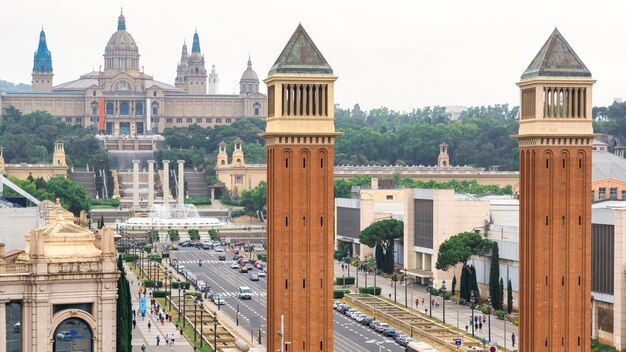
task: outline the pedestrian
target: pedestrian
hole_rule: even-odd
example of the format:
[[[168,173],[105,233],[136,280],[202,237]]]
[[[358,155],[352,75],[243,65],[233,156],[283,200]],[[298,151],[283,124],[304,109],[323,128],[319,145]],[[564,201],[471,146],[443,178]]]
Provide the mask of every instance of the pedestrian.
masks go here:
[[[420,308],[419,307],[419,299],[420,298],[416,299],[415,303],[416,305],[416,309]]]
[[[482,321],[479,321],[479,330],[482,331],[482,327],[483,325]]]
[[[483,336],[482,341],[483,346],[486,346],[487,342],[485,336],[484,338]]]
[[[515,343],[516,339],[515,333],[512,333],[511,335],[512,347],[515,347]]]
[[[161,322],[163,327],[164,326],[165,318],[163,317],[161,317]]]
[[[475,328],[474,331],[478,331],[478,324],[475,324]]]
[[[172,332],[171,337],[170,341],[172,347],[173,345],[174,347],[175,340],[175,336]]]
[[[179,332],[180,330],[180,336],[182,339],[183,333],[183,328],[180,328]]]
[[[151,323],[149,320],[147,325],[148,327],[148,331],[150,331],[151,327]]]
[[[133,329],[137,328],[136,327],[136,320],[134,317],[132,321]]]
[[[422,305],[424,305],[424,298],[422,298]]]
[[[160,342],[160,335],[157,334],[156,336],[157,346],[159,346]]]
[[[146,350],[145,344],[142,344],[141,349],[142,352],[145,352]]]
[[[468,325],[465,325],[466,334],[468,331]]]

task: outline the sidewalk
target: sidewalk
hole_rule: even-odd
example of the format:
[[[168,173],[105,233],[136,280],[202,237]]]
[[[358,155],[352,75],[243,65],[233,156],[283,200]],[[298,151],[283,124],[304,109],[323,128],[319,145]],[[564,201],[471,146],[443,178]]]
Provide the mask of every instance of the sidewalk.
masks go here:
[[[415,300],[419,299],[420,303],[418,307],[419,312],[426,313],[427,307],[430,311],[430,294],[426,291],[426,287],[416,284],[409,283],[408,287],[405,287],[403,282],[397,282],[395,295],[397,303],[403,305],[407,303],[409,308],[416,309]],[[472,315],[472,311],[469,307],[457,304],[446,300],[445,307],[446,324],[458,327],[461,331],[465,331],[465,326],[469,326],[467,332],[471,335],[471,327],[470,322]],[[505,340],[505,322],[491,315],[491,342],[497,342],[499,346],[504,346]],[[381,297],[394,300],[394,290],[391,280],[378,275],[376,278],[376,286],[381,287]],[[518,327],[514,326],[511,322],[506,322],[506,346],[507,350],[514,350],[518,348],[517,344],[513,348],[511,345],[511,334],[515,333],[517,343],[518,333]],[[350,266],[350,276],[347,270],[342,271],[341,262],[334,261],[334,271],[335,277],[340,278],[345,274],[346,278],[347,276],[357,277],[357,272],[355,266]],[[437,308],[433,305],[432,317],[443,321],[443,297],[432,296],[434,300],[439,302],[439,307]],[[488,340],[489,330],[488,326],[489,322],[488,319],[483,325],[481,330],[475,332],[475,336],[484,337]],[[358,274],[358,281],[359,287],[365,287],[365,273],[361,271]],[[373,273],[367,273],[367,286],[374,286],[374,277]],[[480,310],[474,309],[474,315],[482,319],[483,314]],[[353,284],[345,287],[358,292],[358,289]],[[405,302],[405,289],[408,296]]]
[[[132,344],[132,351],[140,352],[143,343],[146,347],[146,351],[154,352],[165,351],[170,351],[193,352],[193,347],[185,337],[181,337],[174,324],[167,322],[163,325],[157,322],[156,318],[150,314],[150,298],[147,296],[147,313],[143,321],[141,315],[137,315],[137,322],[136,327],[133,331]],[[139,289],[136,276],[129,267],[125,265],[128,280],[129,280],[133,308],[136,312],[139,307]],[[166,334],[171,337],[173,333],[175,337],[175,346],[166,345],[165,338]],[[160,336],[160,343],[157,347],[157,335]],[[148,320],[151,324],[151,328],[148,330]]]

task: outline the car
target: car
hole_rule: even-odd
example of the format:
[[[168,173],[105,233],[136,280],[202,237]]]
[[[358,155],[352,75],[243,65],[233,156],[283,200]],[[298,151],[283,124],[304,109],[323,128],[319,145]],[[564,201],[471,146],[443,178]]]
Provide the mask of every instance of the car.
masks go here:
[[[394,338],[397,333],[397,331],[396,329],[391,327],[386,327],[388,328],[384,328],[381,333],[385,336]]]
[[[233,262],[230,267],[232,268],[230,269],[238,269],[241,267],[237,264],[239,263]]]
[[[373,320],[374,322],[374,318],[372,317],[366,317],[361,321],[361,325],[362,324],[366,326],[370,326],[369,325]]]
[[[261,270],[258,274],[259,277],[265,277],[267,276],[266,272],[262,271]]]
[[[220,294],[214,294],[212,297],[212,301],[217,305],[224,305],[225,303],[224,299],[222,298]]]
[[[251,274],[249,279],[252,281],[259,281],[259,276],[256,274]]]
[[[356,320],[356,318],[362,315],[364,315],[364,314],[358,311],[357,311],[350,314],[350,318],[354,320]]]
[[[374,327],[374,330],[378,332],[383,332],[384,330],[385,329],[390,327],[389,324],[381,322],[377,322]]]
[[[408,343],[409,339],[411,339],[407,334],[403,333],[397,333],[395,337],[394,338],[396,342],[402,346],[406,346]]]
[[[213,249],[217,252],[223,252],[225,251],[223,247],[219,246],[217,247],[216,247]]]
[[[226,256],[224,255],[219,255],[218,258],[219,261],[226,261]]]
[[[245,267],[240,267],[239,270],[240,273],[248,273],[248,269]]]
[[[252,291],[249,287],[241,286],[243,287],[239,287],[238,297],[241,299],[252,299]]]
[[[343,305],[340,309],[337,310],[341,313],[345,313],[347,310],[351,309],[351,307],[347,305]]]
[[[238,260],[239,259],[243,257],[237,254],[235,254],[232,259],[234,261]]]
[[[356,314],[353,318],[355,321],[359,323],[366,317],[365,314],[359,313],[360,314]]]
[[[80,337],[75,329],[70,331],[62,331],[59,333],[57,333],[56,338],[58,340],[69,340],[74,338],[78,338]]]
[[[206,243],[202,243],[202,249],[207,250],[212,249],[213,247],[211,243],[205,242]]]
[[[357,310],[353,308],[349,308],[343,312],[346,316],[350,316],[355,312],[357,312]]]
[[[378,321],[374,319],[374,320],[371,321],[368,325],[370,328],[375,330],[375,327],[377,323],[378,325],[379,321]]]
[[[201,280],[198,280],[196,284],[197,287],[199,291],[203,292],[205,291],[207,287],[205,282]]]
[[[247,263],[249,264],[245,264],[247,265],[245,266],[247,270],[251,270],[253,269],[253,265],[251,263]]]
[[[202,248],[202,245],[204,245],[200,242],[195,242],[197,243],[193,243],[193,247],[198,248],[198,249]]]
[[[333,308],[336,309],[338,305],[342,304],[341,303],[341,301],[339,300],[334,300],[333,303]]]
[[[335,306],[335,310],[339,311],[344,307],[347,305],[340,303]]]
[[[178,250],[179,248],[178,246],[174,244],[170,244],[168,247],[169,250]]]
[[[182,272],[186,270],[186,267],[183,265],[177,265],[177,268],[176,268],[178,272],[182,274]]]
[[[239,255],[239,250],[233,250],[232,253],[236,255]]]
[[[13,325],[13,331],[16,333],[20,333],[21,331],[21,324],[22,323],[18,322]]]

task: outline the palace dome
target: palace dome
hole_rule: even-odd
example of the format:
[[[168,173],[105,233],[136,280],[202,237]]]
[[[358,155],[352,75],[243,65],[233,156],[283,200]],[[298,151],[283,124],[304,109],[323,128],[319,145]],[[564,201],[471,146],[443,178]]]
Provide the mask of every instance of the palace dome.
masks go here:
[[[118,21],[117,31],[112,35],[107,44],[105,50],[105,56],[129,56],[127,55],[135,56],[139,56],[138,48],[135,41],[131,35],[126,30],[125,18],[123,14],[120,14]]]
[[[258,83],[259,81],[258,77],[256,73],[252,68],[252,66],[251,59],[249,58],[247,66],[247,68],[242,75],[241,78],[240,82],[245,83]]]

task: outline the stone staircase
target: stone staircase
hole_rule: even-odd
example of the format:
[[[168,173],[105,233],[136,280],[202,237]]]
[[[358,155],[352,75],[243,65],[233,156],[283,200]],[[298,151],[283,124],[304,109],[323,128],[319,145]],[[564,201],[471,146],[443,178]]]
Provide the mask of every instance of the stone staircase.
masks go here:
[[[84,187],[87,193],[93,197],[95,197],[97,192],[96,188],[95,177],[95,171],[79,171],[75,170],[75,171],[69,173],[69,178],[78,183]]]
[[[187,185],[187,190],[189,198],[205,197],[209,197],[209,189],[207,184],[204,178],[204,172],[195,172],[192,170],[185,170],[185,181]]]

